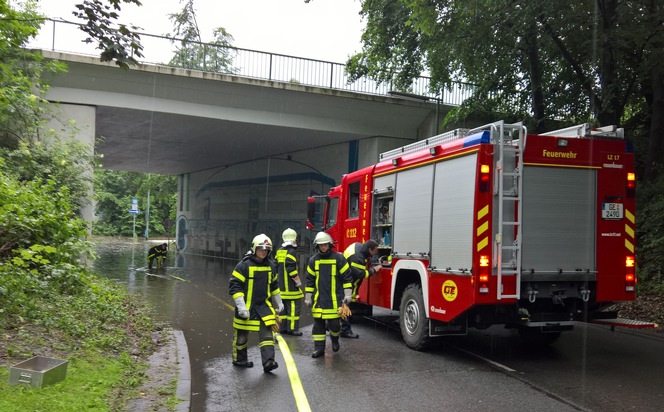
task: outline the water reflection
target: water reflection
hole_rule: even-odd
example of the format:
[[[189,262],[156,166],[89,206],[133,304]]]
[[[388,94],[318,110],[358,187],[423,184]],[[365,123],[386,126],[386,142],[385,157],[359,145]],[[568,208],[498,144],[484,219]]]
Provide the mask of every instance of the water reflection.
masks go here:
[[[140,241],[111,239],[96,239],[96,250],[99,256],[94,265],[95,271],[100,275],[126,286],[127,290],[149,304],[152,309],[154,318],[184,332],[188,345],[192,370],[192,410],[200,410],[204,408],[194,408],[195,404],[204,405],[205,387],[204,365],[207,360],[220,357],[230,357],[232,334],[232,308],[228,291],[228,282],[229,276],[237,262],[175,253],[170,248],[165,269],[147,271],[147,250],[156,243]]]

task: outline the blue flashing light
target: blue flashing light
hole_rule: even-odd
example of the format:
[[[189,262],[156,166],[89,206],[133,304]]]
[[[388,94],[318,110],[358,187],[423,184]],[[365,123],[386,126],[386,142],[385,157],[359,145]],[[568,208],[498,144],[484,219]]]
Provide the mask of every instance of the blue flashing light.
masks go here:
[[[630,141],[626,141],[626,152],[629,153],[634,153],[634,147],[632,142]]]
[[[484,131],[480,132],[468,136],[464,139],[463,148],[468,147],[483,143],[490,143],[490,131]]]

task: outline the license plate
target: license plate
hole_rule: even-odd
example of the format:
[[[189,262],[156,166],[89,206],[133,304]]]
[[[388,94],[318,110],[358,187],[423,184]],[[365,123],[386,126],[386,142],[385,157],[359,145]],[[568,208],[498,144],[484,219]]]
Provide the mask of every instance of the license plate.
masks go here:
[[[607,220],[619,220],[623,218],[623,203],[602,203],[602,219]]]

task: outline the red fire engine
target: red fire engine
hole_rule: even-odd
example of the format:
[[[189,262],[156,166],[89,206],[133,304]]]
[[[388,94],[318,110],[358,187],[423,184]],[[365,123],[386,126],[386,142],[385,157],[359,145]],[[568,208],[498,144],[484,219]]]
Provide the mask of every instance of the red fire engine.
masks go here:
[[[399,311],[400,329],[407,346],[420,350],[430,345],[436,337],[465,334],[469,327],[484,328],[498,324],[517,329],[526,340],[548,343],[555,341],[563,330],[571,330],[575,322],[614,319],[617,313],[605,310],[615,302],[635,299],[635,195],[634,154],[624,139],[623,130],[612,127],[593,129],[587,124],[543,134],[530,135],[522,124],[507,124],[501,121],[472,130],[458,129],[381,154],[379,163],[343,176],[340,185],[331,189],[327,195],[309,198],[309,226],[327,231],[338,243],[337,249],[343,251],[349,244],[373,239],[379,241],[381,269],[360,287],[358,301],[366,305]],[[324,222],[313,226],[316,209]]]

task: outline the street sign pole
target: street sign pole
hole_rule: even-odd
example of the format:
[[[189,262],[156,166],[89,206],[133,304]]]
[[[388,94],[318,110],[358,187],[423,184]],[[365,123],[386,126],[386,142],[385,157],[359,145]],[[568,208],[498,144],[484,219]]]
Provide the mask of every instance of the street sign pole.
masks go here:
[[[133,237],[135,242],[137,237],[135,229],[136,223],[136,216],[139,212],[138,207],[138,199],[136,198],[132,198],[131,207],[129,213],[133,215]]]

